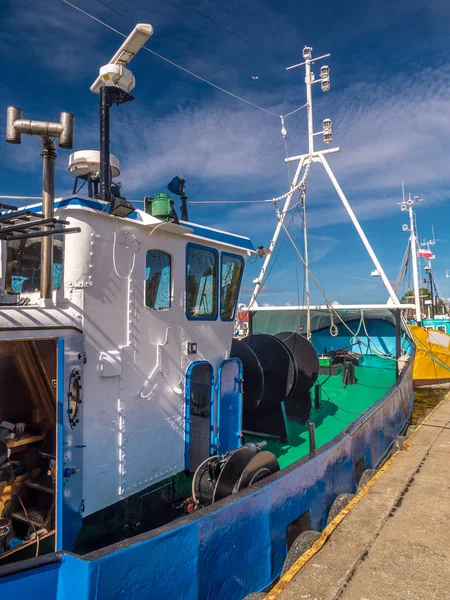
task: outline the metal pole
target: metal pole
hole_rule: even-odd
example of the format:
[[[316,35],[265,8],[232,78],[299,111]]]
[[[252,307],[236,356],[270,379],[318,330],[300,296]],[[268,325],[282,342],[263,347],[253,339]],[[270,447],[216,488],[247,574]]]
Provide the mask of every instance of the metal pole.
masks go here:
[[[433,276],[431,266],[431,259],[429,262],[430,267],[429,272],[429,279],[431,298],[431,318],[434,318],[435,314],[434,305],[434,300],[433,281]]]
[[[311,341],[311,320],[310,301],[309,278],[309,265],[308,242],[307,228],[306,215],[306,195],[304,196],[303,213],[303,224],[304,244],[305,266],[305,292],[307,308],[307,339]]]
[[[248,314],[248,330],[247,335],[252,335],[253,333],[253,322],[254,312],[249,310],[247,314]]]
[[[305,59],[305,79],[306,89],[307,111],[308,130],[308,134],[309,156],[311,157],[314,152],[313,122],[312,103],[311,63],[310,59]]]
[[[181,220],[188,222],[188,217],[187,200],[187,196],[186,196],[183,191],[180,198],[181,202]]]
[[[336,191],[340,198],[366,249],[382,279],[392,301],[395,305],[399,305],[399,301],[395,292],[373,250],[353,211],[337,181],[325,157],[319,152],[317,154],[336,190]]]
[[[42,200],[44,219],[52,219],[54,216],[54,192],[56,151],[54,141],[51,139],[51,143],[47,143],[42,153],[43,159]],[[41,243],[41,277],[40,294],[42,298],[49,299],[52,297],[53,252],[53,236],[45,236]],[[52,229],[51,227],[45,226],[43,231]]]
[[[414,292],[415,302],[415,308],[417,325],[420,325],[421,321],[421,313],[420,300],[419,287],[418,276],[417,253],[416,238],[413,212],[412,205],[409,206],[410,228],[410,243],[412,259],[413,277]]]
[[[320,384],[316,384],[314,388],[314,404],[316,409],[319,409],[321,406],[320,399],[321,401],[321,388]]]
[[[396,378],[398,378],[399,372],[399,364],[398,362],[401,355],[401,312],[398,308],[395,312],[395,316],[396,338]]]
[[[291,202],[294,191],[287,196],[287,197],[275,231],[274,236],[269,245],[269,252],[265,259],[258,278],[250,301],[248,307],[249,310],[254,303],[261,288],[264,277],[272,256],[273,250],[283,226],[286,215]],[[290,187],[294,189],[298,182],[305,161],[305,157],[302,157],[299,162],[294,178]]]
[[[309,437],[310,453],[314,453],[316,449],[315,425],[312,421],[308,423]]]
[[[110,202],[111,193],[110,146],[110,105],[109,88],[103,85],[100,89],[100,195],[101,199]]]

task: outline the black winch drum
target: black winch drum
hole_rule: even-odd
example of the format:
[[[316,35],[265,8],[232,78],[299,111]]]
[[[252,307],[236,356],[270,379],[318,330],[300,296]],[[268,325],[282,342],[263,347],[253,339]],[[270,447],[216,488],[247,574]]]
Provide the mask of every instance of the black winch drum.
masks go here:
[[[266,334],[253,334],[243,339],[242,342],[251,348],[257,357],[264,373],[263,383],[264,387],[260,407],[267,408],[278,404],[283,401],[290,393],[296,381],[296,373],[293,354],[290,349],[281,340],[274,336]]]
[[[247,463],[233,489],[233,494],[263,479],[280,470],[278,461],[273,453],[266,451],[260,451],[254,455],[252,459]]]
[[[244,408],[245,411],[252,411],[257,409],[263,396],[264,386],[264,375],[262,367],[256,355],[248,345],[237,339],[233,339],[232,343],[230,356],[241,360],[245,373],[243,380]]]
[[[251,460],[255,456],[255,452],[247,446],[244,446],[232,453],[229,459],[223,467],[217,480],[217,483],[214,491],[213,502],[216,502],[232,494],[235,486],[246,466]]]
[[[300,334],[292,332],[279,332],[275,337],[282,341],[291,351],[295,364],[296,378],[296,382],[291,391],[291,395],[298,393],[309,391],[313,386],[317,380],[319,372],[319,360],[316,351],[310,342]]]

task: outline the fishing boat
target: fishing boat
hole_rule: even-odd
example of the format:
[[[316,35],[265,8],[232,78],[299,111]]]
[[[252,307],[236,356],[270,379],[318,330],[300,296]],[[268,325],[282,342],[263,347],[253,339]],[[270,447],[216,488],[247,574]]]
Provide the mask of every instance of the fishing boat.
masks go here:
[[[23,207],[1,205],[0,226],[2,277],[0,317],[0,583],[3,597],[30,599],[124,600],[134,598],[241,600],[248,594],[266,589],[297,557],[306,542],[315,539],[331,517],[385,460],[410,420],[413,401],[412,364],[414,349],[401,318],[402,306],[328,164],[326,155],[336,151],[314,149],[311,87],[320,81],[323,91],[329,90],[329,67],[322,67],[320,80],[311,74],[312,48],[304,48],[309,132],[309,153],[287,159],[299,163],[290,190],[275,201],[286,201],[276,220],[279,234],[295,193],[303,194],[308,169],[316,162],[323,164],[389,292],[391,301],[384,305],[310,305],[293,307],[258,308],[255,302],[263,280],[258,280],[248,311],[248,336],[233,341],[234,323],[245,261],[256,252],[249,238],[189,221],[183,176],[174,177],[168,189],[182,200],[179,216],[170,196],[160,191],[137,210],[111,178],[120,172],[120,161],[110,154],[109,125],[111,106],[128,102],[135,80],[127,65],[152,34],[152,26],[139,23],[90,88],[100,96],[100,151],[76,151],[69,158],[69,169],[76,179],[72,195],[54,198],[55,139],[63,149],[73,147],[74,116],[62,112],[59,123],[24,119],[20,108],[7,108],[7,141],[18,145],[25,134],[41,137],[43,161],[42,202]],[[261,269],[264,274],[276,241],[276,234]],[[324,123],[324,139],[331,142],[331,121]],[[77,191],[84,181],[87,195]],[[306,257],[306,275],[312,278]]]
[[[403,198],[400,204],[402,212],[407,212],[409,216],[409,224],[403,224],[403,231],[409,232],[408,243],[398,280],[399,284],[409,268],[412,272],[414,307],[410,312],[409,329],[416,348],[413,375],[414,387],[425,387],[448,386],[450,382],[450,319],[445,302],[441,301],[443,314],[438,315],[436,301],[437,296],[436,283],[431,264],[435,257],[431,248],[435,245],[434,233],[432,239],[421,244],[418,243],[416,220],[414,209],[414,205],[422,200],[418,197],[411,198],[410,194],[406,200],[403,186]],[[421,290],[419,286],[419,259],[425,260],[425,274],[424,283],[429,285],[429,301],[421,302]],[[424,313],[428,308],[428,316]]]

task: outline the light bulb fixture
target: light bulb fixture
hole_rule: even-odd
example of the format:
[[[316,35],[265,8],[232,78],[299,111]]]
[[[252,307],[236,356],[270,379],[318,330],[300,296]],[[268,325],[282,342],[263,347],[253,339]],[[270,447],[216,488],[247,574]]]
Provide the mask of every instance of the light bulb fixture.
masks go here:
[[[328,118],[323,120],[323,139],[325,144],[331,144],[332,142],[332,120]]]
[[[330,68],[325,65],[321,67],[320,72],[321,88],[323,92],[327,92],[330,91]]]
[[[125,199],[121,197],[112,197],[111,204],[109,213],[114,216],[124,218],[130,215],[135,209],[133,205]]]
[[[306,60],[311,59],[312,55],[312,47],[305,46],[303,50],[303,58]]]

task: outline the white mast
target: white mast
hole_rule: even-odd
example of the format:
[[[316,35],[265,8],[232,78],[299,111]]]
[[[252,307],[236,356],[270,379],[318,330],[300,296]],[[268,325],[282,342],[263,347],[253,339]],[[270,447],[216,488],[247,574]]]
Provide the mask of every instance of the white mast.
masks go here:
[[[403,225],[403,231],[410,231],[410,241],[409,239],[412,260],[413,280],[415,304],[416,320],[419,326],[422,319],[420,303],[418,274],[417,251],[417,239],[415,227],[413,207],[414,203],[422,201],[422,199],[417,196],[412,199],[409,193],[408,201],[405,201],[404,189],[404,185],[402,181],[402,195],[403,199],[400,205],[402,211],[407,211],[408,209],[410,222],[409,229],[407,225]]]
[[[270,243],[268,249],[269,251],[266,256],[258,278],[253,281],[255,287],[250,301],[248,307],[249,310],[254,303],[259,292],[264,282],[264,278],[275,246],[280,233],[283,227],[284,221],[291,202],[294,191],[292,191],[287,197],[281,214],[279,215],[279,219],[273,238]],[[291,185],[291,190],[294,190],[299,180],[305,159],[303,158],[299,163]]]
[[[312,48],[306,46],[303,50],[304,62],[289,67],[285,70],[289,70],[305,65],[305,78],[308,118],[308,153],[301,155],[286,158],[285,162],[298,162],[297,170],[290,189],[294,189],[297,184],[303,166],[306,162],[305,176],[311,162],[317,162],[322,164],[346,210],[387,290],[391,303],[397,307],[401,306],[397,296],[349,203],[338,183],[324,155],[340,152],[338,147],[325,150],[315,151],[314,146],[314,136],[323,135],[324,144],[330,144],[332,140],[332,119],[324,119],[322,131],[314,133],[313,126],[312,97],[312,85],[320,82],[322,91],[327,92],[330,88],[329,66],[322,66],[320,70],[320,78],[316,80],[311,72],[311,64],[330,56],[330,53],[316,58],[312,58]],[[292,194],[290,194],[287,199],[282,213],[278,215],[278,222],[274,236],[270,244],[270,252],[267,256],[258,278],[254,280],[255,288],[248,307],[250,310],[259,292],[271,258],[279,233],[283,227],[286,211],[291,202]],[[306,268],[305,279],[305,291],[308,290],[307,297],[309,298],[308,268]],[[308,325],[306,334],[310,335],[310,329]],[[305,262],[308,266],[308,257],[305,255]]]

